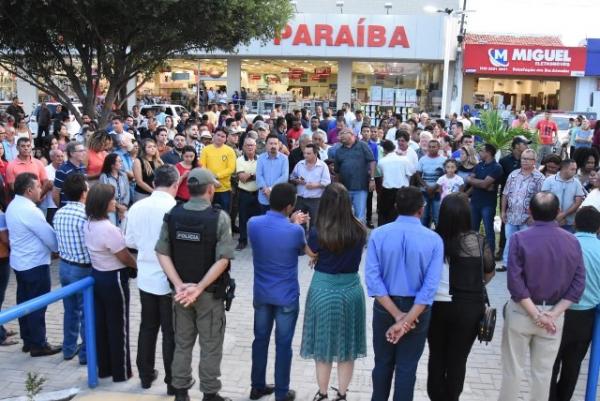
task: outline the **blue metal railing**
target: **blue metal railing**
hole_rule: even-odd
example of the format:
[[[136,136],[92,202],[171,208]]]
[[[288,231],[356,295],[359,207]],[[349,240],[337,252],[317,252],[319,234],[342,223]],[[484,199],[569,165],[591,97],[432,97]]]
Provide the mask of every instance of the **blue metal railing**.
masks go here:
[[[76,293],[83,292],[83,300],[85,335],[87,358],[88,384],[89,388],[94,388],[98,385],[95,328],[94,299],[93,290],[94,280],[91,276],[83,279],[64,287],[55,290],[15,306],[0,313],[0,324],[4,324],[8,322],[26,315]]]
[[[591,348],[587,382],[586,391],[586,396],[585,401],[596,401],[597,389],[600,371],[600,305],[596,309],[596,314]]]

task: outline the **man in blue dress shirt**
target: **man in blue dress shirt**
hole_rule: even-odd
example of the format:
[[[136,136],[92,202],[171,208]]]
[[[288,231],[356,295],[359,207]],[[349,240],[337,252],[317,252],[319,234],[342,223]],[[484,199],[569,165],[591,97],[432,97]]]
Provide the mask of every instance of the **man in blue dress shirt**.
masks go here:
[[[269,196],[270,210],[264,215],[251,218],[248,224],[248,235],[253,253],[254,277],[253,303],[254,309],[254,340],[252,345],[251,400],[256,400],[275,391],[275,401],[293,401],[296,393],[289,388],[292,353],[292,342],[299,310],[298,256],[303,253],[306,243],[304,230],[300,225],[306,221],[306,215],[300,211],[287,218],[293,212],[296,199],[296,192],[294,186],[287,183],[274,186]],[[275,368],[275,387],[266,384],[266,371],[269,343],[274,322],[276,351]]]
[[[424,211],[424,200],[421,191],[414,187],[405,187],[398,190],[396,204],[399,217],[393,222],[377,228],[372,232],[368,245],[365,272],[368,295],[375,298],[373,309],[373,343],[375,358],[375,364],[372,374],[373,388],[372,401],[387,401],[390,393],[391,381],[395,370],[394,401],[411,401],[413,397],[417,366],[425,345],[431,314],[430,307],[441,278],[443,262],[443,243],[438,234],[421,225],[420,219]]]
[[[256,181],[258,189],[258,199],[264,214],[269,208],[269,198],[273,187],[277,184],[287,182],[289,178],[289,164],[287,156],[279,152],[280,141],[276,134],[269,134],[266,140],[266,152],[262,154],[258,157],[256,175]]]
[[[51,285],[49,266],[51,261],[51,252],[58,252],[57,238],[53,229],[47,222],[42,212],[36,205],[40,199],[42,188],[36,175],[31,173],[22,173],[17,176],[14,184],[15,198],[9,205],[6,212],[6,223],[10,234],[9,239],[11,251],[10,256],[10,265],[15,272],[17,287],[16,302],[20,304],[50,291]],[[52,355],[61,351],[62,347],[49,345],[46,338],[45,307],[32,312],[19,319],[20,333],[23,340],[23,352],[30,352],[32,357]]]

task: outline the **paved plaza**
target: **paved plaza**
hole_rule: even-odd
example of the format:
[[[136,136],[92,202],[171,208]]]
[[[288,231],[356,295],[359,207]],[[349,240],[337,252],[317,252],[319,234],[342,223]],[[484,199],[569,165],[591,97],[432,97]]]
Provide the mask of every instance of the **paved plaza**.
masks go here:
[[[227,312],[227,325],[222,368],[223,393],[235,401],[248,399],[250,387],[251,352],[253,315],[252,304],[252,265],[251,252],[248,248],[241,252],[237,252],[232,274],[238,284],[236,296],[231,312]],[[76,358],[70,361],[63,361],[61,354],[42,358],[32,358],[21,352],[21,345],[8,347],[0,347],[0,369],[2,380],[0,388],[0,399],[26,394],[23,387],[27,372],[41,373],[47,380],[43,390],[56,390],[77,386],[87,393],[86,368],[79,365]],[[487,345],[476,342],[469,358],[464,390],[461,400],[467,401],[482,400],[491,401],[496,399],[501,382],[501,369],[500,346],[503,321],[500,312],[495,337],[491,344]],[[135,394],[141,393],[167,397],[159,345],[157,349],[157,368],[160,372],[159,378],[151,389],[142,391],[135,367],[135,357],[137,350],[137,336],[140,318],[139,294],[134,280],[130,284],[131,294],[131,347],[134,376],[129,382],[113,384],[111,379],[101,379],[97,390]],[[313,361],[300,359],[299,352],[302,332],[303,312],[302,307],[294,340],[294,358],[292,366],[291,388],[297,390],[298,400],[311,401],[317,388]],[[373,356],[370,335],[371,309],[372,299],[367,299],[367,310],[368,356],[357,361],[348,396],[349,401],[368,401],[371,396],[371,370],[373,366]],[[59,344],[62,340],[62,303],[57,303],[49,307],[46,317],[49,342]],[[493,305],[500,308],[508,298],[506,287],[506,273],[497,273],[488,288]],[[419,365],[415,394],[415,401],[428,400],[426,390],[427,366],[427,347]],[[307,258],[302,257],[299,264],[301,289],[301,305],[303,306],[312,275]],[[583,400],[587,375],[588,360],[586,358],[573,400]],[[4,308],[14,305],[16,286],[13,274],[7,292]],[[268,382],[273,382],[274,344],[272,340],[269,368]],[[52,265],[52,287],[59,286],[57,266]],[[201,400],[197,385],[190,394],[193,400]],[[527,383],[522,383],[522,398],[527,401]],[[195,354],[194,375],[197,379],[197,361],[199,353],[197,348]],[[16,321],[7,326],[13,329],[19,329]],[[337,379],[333,376],[332,385],[337,385]],[[272,396],[264,401],[274,401]]]

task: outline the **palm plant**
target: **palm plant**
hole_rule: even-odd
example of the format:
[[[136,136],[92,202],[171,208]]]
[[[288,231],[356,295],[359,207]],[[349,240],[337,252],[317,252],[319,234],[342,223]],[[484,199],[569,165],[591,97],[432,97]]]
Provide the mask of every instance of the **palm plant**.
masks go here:
[[[498,111],[497,110],[483,111],[480,116],[480,126],[471,125],[465,132],[471,135],[480,137],[482,142],[492,144],[500,151],[504,152],[510,150],[511,143],[514,137],[523,136],[532,141],[533,145],[537,143],[537,136],[535,133],[525,129],[519,128],[506,127]]]

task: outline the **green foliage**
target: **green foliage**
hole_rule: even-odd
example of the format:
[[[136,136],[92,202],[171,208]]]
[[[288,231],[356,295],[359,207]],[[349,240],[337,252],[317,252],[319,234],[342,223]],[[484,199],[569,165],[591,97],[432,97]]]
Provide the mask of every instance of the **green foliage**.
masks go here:
[[[288,0],[70,0],[2,0],[0,4],[0,65],[33,85],[65,102],[77,116],[64,89],[64,82],[69,84],[83,104],[85,113],[93,113],[95,102],[94,92],[97,78],[105,78],[110,85],[106,95],[107,103],[102,112],[101,121],[109,116],[113,102],[119,98],[124,103],[126,96],[119,96],[129,80],[139,74],[147,78],[169,58],[194,50],[200,54],[217,49],[230,52],[240,44],[247,44],[253,39],[265,41],[273,38],[291,17],[293,8]]]
[[[44,377],[36,373],[28,372],[25,384],[27,395],[29,401],[33,401],[36,395],[42,391],[43,385],[46,381]]]
[[[488,143],[494,145],[498,150],[505,151],[509,150],[513,138],[517,136],[523,136],[535,143],[537,143],[537,134],[521,128],[506,128],[502,119],[497,110],[483,111],[480,117],[480,126],[478,127],[473,124],[469,129],[464,132],[474,136],[478,136],[482,139],[484,143]]]

